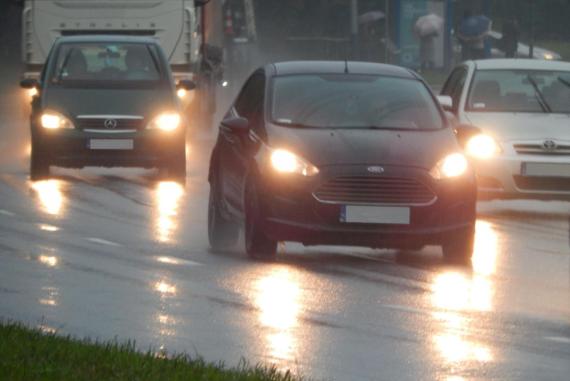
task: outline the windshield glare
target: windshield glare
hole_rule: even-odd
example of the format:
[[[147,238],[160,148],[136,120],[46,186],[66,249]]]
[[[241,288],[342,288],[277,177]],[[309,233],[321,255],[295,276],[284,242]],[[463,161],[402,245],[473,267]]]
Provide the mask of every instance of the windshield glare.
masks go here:
[[[272,119],[276,124],[302,126],[317,128],[379,128],[424,130],[443,128],[443,120],[433,99],[421,81],[392,77],[342,74],[332,75],[295,75],[278,77],[273,81]]]
[[[136,83],[151,83],[160,80],[161,75],[158,63],[158,55],[154,46],[143,44],[105,43],[91,43],[77,44],[63,44],[58,50],[56,60],[51,72],[50,83],[63,85],[92,83],[96,84],[113,83],[131,84]]]
[[[480,112],[520,112],[541,113],[545,112],[562,113],[570,113],[570,72],[565,71],[507,70],[481,70],[476,73],[472,86],[467,106],[469,111]]]

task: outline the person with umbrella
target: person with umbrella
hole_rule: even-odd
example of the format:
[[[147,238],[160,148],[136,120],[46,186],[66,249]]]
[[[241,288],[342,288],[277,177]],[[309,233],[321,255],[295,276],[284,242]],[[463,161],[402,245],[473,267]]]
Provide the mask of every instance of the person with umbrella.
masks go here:
[[[439,35],[443,25],[443,19],[437,15],[433,14],[428,14],[418,18],[414,25],[414,33],[420,40],[420,70],[431,69],[435,66],[435,39]]]
[[[457,35],[462,47],[462,59],[465,60],[485,58],[485,41],[491,29],[492,21],[487,17],[483,15],[475,15],[470,11],[466,11],[463,19],[459,26]]]

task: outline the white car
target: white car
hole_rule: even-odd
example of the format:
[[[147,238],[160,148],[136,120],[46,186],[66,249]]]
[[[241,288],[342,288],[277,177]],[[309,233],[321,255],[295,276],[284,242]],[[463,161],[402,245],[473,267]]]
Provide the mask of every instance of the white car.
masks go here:
[[[491,58],[505,58],[506,54],[502,45],[502,33],[495,31],[490,31],[489,36],[492,45],[491,54]],[[560,60],[562,59],[561,55],[556,52],[534,45],[533,50],[533,58],[543,60]],[[516,58],[528,58],[530,49],[529,45],[520,42],[517,45]]]
[[[471,157],[477,172],[480,198],[503,198],[570,199],[570,63],[565,62],[521,59],[497,59],[493,60],[468,61],[456,67],[449,76],[439,96],[440,102],[446,110],[452,112],[460,125],[458,129],[459,135],[466,130],[465,125],[476,126],[480,131],[471,135],[463,142],[467,154]]]

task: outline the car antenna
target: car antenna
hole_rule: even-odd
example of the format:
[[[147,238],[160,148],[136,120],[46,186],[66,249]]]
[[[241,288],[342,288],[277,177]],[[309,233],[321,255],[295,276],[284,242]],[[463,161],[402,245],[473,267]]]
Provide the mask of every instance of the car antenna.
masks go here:
[[[344,72],[345,74],[349,74],[348,61],[349,60],[345,59],[345,68]]]

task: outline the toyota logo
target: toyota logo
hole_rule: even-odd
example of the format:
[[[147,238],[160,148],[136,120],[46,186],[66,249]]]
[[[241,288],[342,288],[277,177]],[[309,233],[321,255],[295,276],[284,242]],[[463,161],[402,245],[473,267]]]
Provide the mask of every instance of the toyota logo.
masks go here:
[[[384,172],[384,168],[380,166],[371,166],[367,168],[367,171],[374,174],[380,174]]]
[[[552,140],[545,140],[542,145],[545,150],[550,151],[556,150],[557,146],[556,142],[555,142]]]
[[[114,119],[106,119],[104,123],[105,128],[110,129],[115,129],[117,126],[117,121]]]

